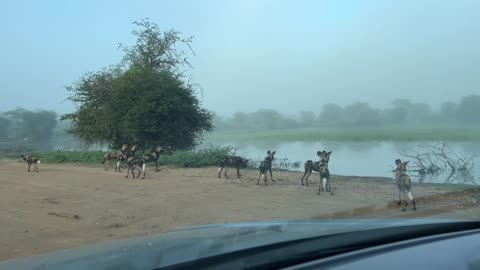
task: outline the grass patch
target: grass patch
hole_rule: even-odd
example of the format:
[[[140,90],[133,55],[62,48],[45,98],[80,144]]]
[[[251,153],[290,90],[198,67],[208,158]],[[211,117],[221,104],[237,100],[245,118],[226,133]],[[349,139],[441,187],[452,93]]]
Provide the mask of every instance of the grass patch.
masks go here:
[[[458,128],[373,128],[369,129],[363,128],[352,128],[348,129],[330,128],[291,129],[283,130],[253,131],[223,132],[215,132],[206,138],[206,142],[231,141],[327,141],[404,141],[433,141],[437,140],[448,141],[480,141],[480,128],[472,127],[460,127]]]
[[[103,159],[105,153],[100,151],[52,151],[50,152],[44,152],[34,154],[38,156],[42,163],[51,163],[55,164],[64,163],[70,163],[95,164],[100,164]]]
[[[193,151],[178,151],[169,155],[161,155],[160,160],[160,165],[168,165],[182,167],[195,167],[218,166],[225,156],[232,155],[236,152],[233,147],[228,146],[226,147],[213,147],[205,149]],[[47,152],[32,153],[39,158],[42,163],[58,164],[67,163],[75,163],[91,165],[101,165],[105,152],[99,151],[51,151]],[[0,157],[12,159],[19,159],[20,155],[19,153],[1,153]],[[139,157],[145,153],[138,153]]]

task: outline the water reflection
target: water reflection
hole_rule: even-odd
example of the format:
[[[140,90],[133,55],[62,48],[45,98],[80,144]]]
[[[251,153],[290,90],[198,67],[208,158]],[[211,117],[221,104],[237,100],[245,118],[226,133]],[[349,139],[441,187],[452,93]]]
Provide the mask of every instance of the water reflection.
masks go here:
[[[419,145],[424,143],[414,142],[403,143],[401,142],[317,142],[313,143],[309,142],[282,142],[275,141],[267,143],[261,142],[231,142],[219,144],[222,146],[233,145],[238,149],[238,153],[255,160],[260,160],[264,158],[267,150],[277,150],[277,159],[286,159],[291,162],[298,161],[302,163],[310,159],[317,160],[316,152],[323,149],[333,151],[330,163],[330,169],[334,174],[358,176],[381,176],[394,178],[394,174],[392,171],[395,167],[394,160],[401,157],[399,152],[403,150],[414,149]],[[449,143],[449,147],[466,155],[470,155],[474,153],[480,153],[480,143],[470,142],[466,143]],[[415,177],[416,181],[435,182],[443,182],[446,176],[425,176],[424,179]],[[293,170],[303,170],[303,165]],[[476,168],[475,175],[478,175],[478,168]]]

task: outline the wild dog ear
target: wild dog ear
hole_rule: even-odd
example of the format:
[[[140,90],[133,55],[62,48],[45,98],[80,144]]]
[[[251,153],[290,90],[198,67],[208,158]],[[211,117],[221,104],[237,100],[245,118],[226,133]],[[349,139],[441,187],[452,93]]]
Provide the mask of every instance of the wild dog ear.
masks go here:
[[[408,166],[406,165],[411,161],[407,161],[403,163],[404,166]]]
[[[273,150],[272,155],[275,155],[276,153],[276,151],[274,151]]]
[[[317,151],[317,156],[319,156],[320,157],[322,153],[321,151]]]
[[[269,151],[268,149],[267,154],[270,155],[271,153],[270,149]]]
[[[330,151],[326,153],[328,154],[326,155],[330,156],[332,152],[333,151]]]
[[[398,165],[402,163],[403,162],[399,159],[396,159],[395,162],[396,165]]]

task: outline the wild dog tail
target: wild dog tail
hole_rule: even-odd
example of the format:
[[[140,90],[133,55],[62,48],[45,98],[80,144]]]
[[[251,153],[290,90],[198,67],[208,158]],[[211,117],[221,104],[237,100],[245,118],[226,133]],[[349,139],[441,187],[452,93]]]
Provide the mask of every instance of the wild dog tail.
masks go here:
[[[40,160],[36,160],[38,161],[35,163],[40,164],[41,163]]]
[[[108,158],[109,154],[105,154],[103,158],[103,162],[102,160],[101,164],[104,164]]]

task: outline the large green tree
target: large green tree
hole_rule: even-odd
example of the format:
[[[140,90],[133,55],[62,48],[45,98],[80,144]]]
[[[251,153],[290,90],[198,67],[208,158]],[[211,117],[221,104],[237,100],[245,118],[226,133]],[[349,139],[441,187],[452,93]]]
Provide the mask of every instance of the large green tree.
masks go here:
[[[190,149],[200,142],[204,133],[212,129],[212,114],[202,107],[196,93],[194,86],[186,82],[182,67],[189,66],[186,50],[190,50],[191,38],[183,39],[179,33],[172,30],[164,32],[160,31],[157,25],[146,20],[133,23],[140,29],[133,32],[137,39],[135,45],[128,47],[121,46],[126,54],[120,64],[107,69],[85,75],[75,84],[67,88],[71,95],[69,99],[77,105],[77,111],[65,115],[61,118],[73,120],[70,132],[89,143],[109,144],[113,148],[125,143],[138,143],[143,146],[150,147],[159,144],[175,149]]]

